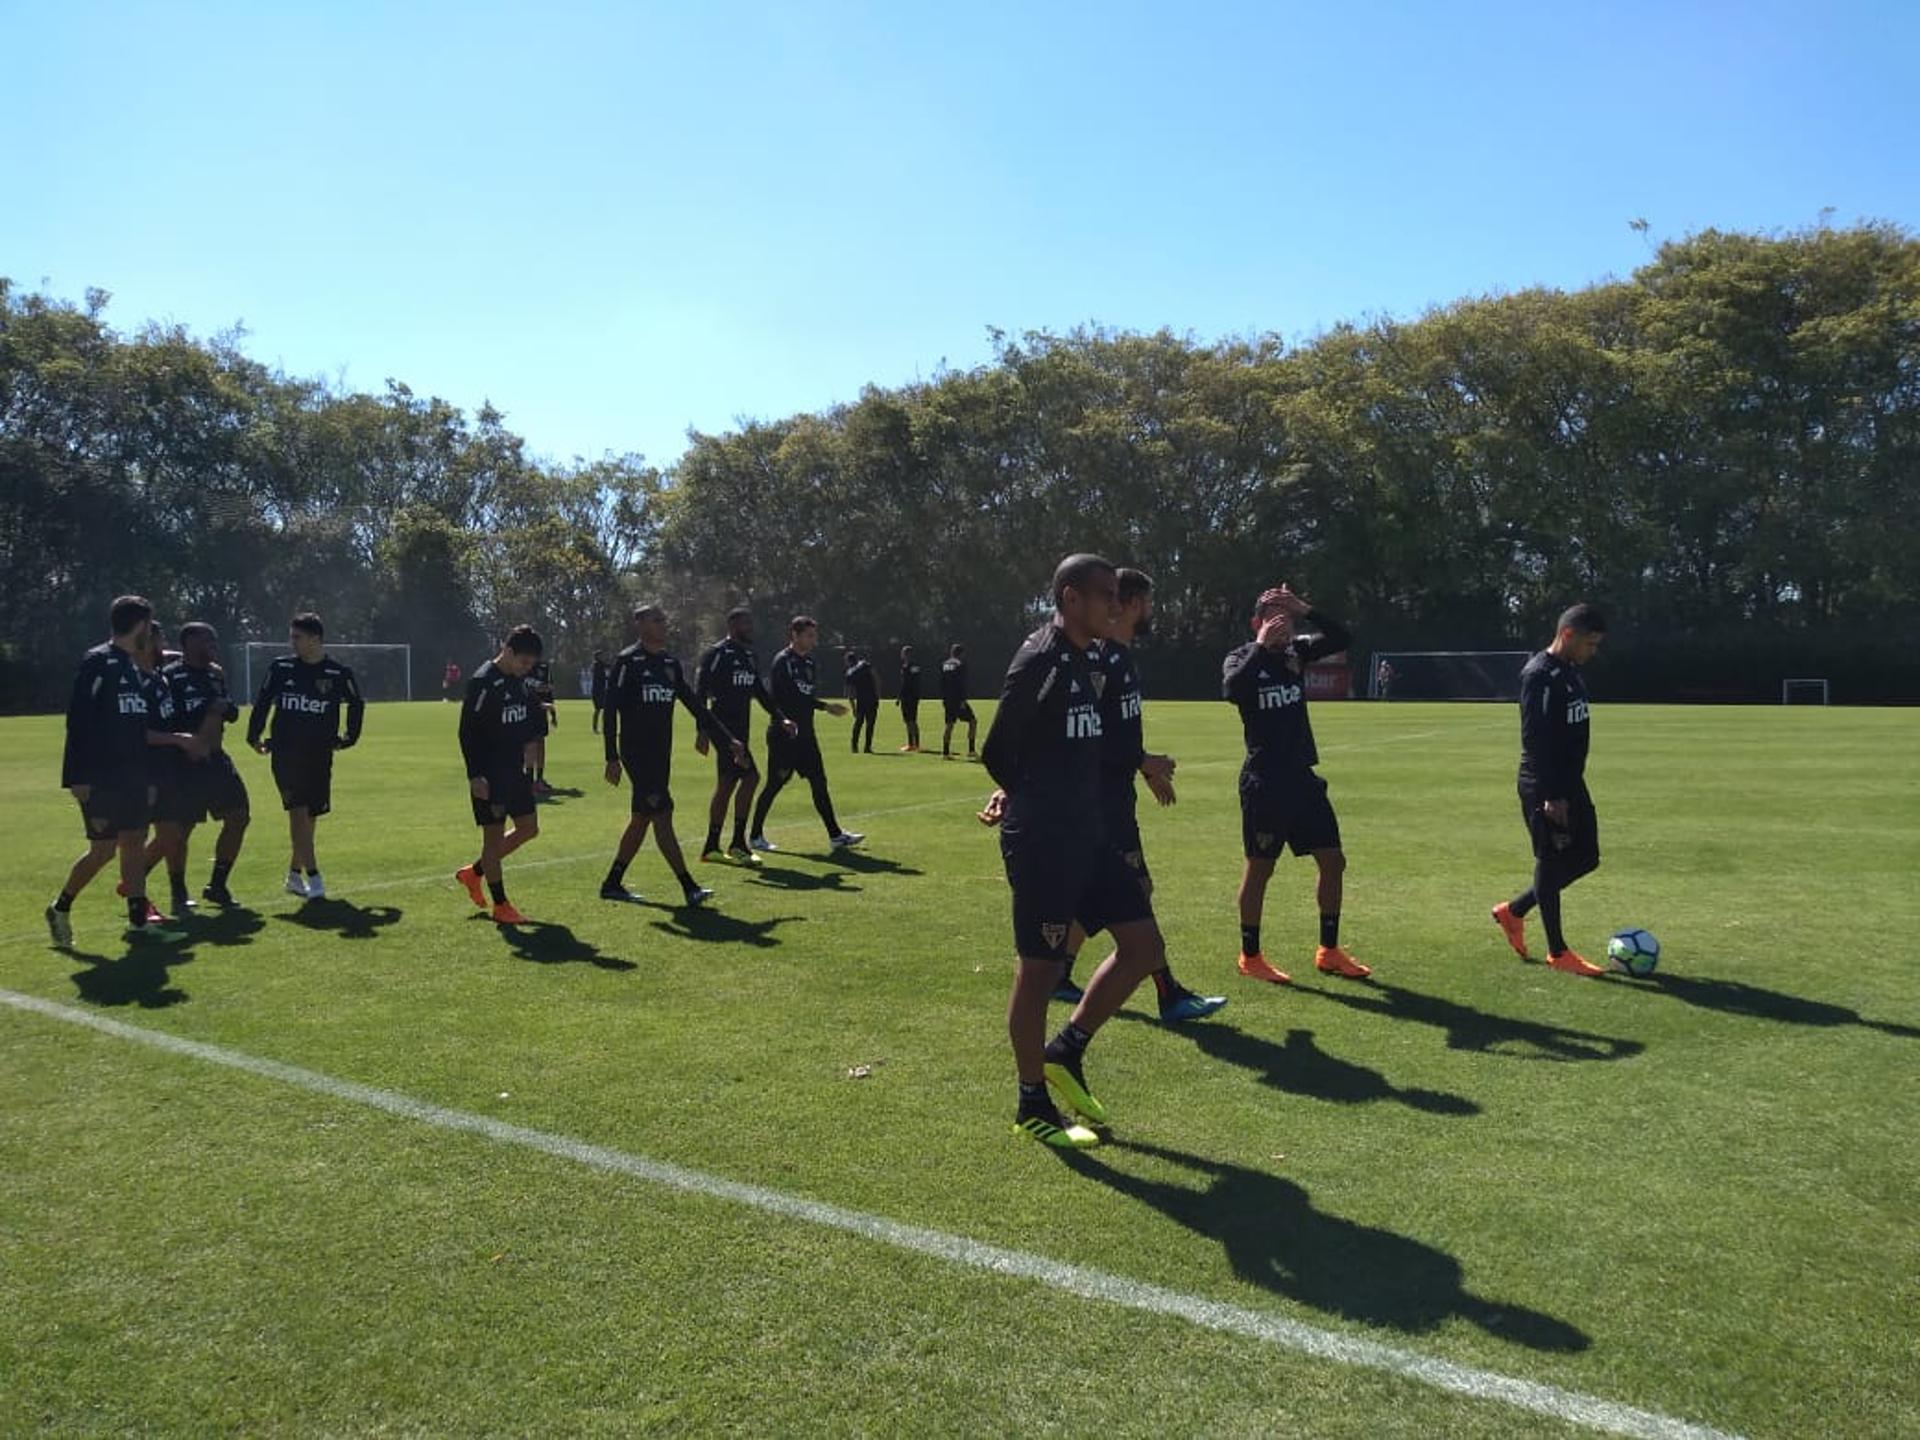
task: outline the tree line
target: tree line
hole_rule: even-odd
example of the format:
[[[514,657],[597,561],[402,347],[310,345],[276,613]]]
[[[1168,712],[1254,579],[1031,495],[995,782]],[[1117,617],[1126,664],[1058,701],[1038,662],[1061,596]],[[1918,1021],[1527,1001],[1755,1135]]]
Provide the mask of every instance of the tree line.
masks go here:
[[[1293,344],[1271,334],[1205,343],[1172,333],[995,334],[992,360],[826,410],[699,435],[667,470],[630,455],[558,464],[535,459],[490,406],[471,416],[392,381],[376,396],[277,373],[246,357],[239,334],[199,341],[176,327],[114,333],[100,291],[74,305],[0,284],[0,700],[13,707],[56,703],[74,654],[94,641],[113,593],[146,592],[172,616],[208,618],[228,636],[277,636],[292,610],[313,606],[346,638],[413,642],[419,685],[451,653],[466,663],[507,623],[531,618],[567,664],[624,638],[623,612],[642,595],[668,606],[685,647],[714,636],[729,605],[751,603],[768,637],[794,612],[817,613],[826,640],[886,651],[968,642],[982,689],[1040,611],[1045,578],[1060,553],[1093,548],[1154,575],[1159,609],[1146,667],[1155,694],[1214,694],[1219,656],[1243,636],[1251,596],[1282,578],[1355,626],[1359,649],[1530,648],[1569,599],[1601,601],[1614,628],[1594,689],[1619,698],[1769,698],[1784,674],[1831,676],[1838,699],[1920,698],[1920,240],[1898,226],[1879,224],[1765,235],[1709,231],[1663,245],[1629,280],[1462,300],[1413,319],[1347,324]]]

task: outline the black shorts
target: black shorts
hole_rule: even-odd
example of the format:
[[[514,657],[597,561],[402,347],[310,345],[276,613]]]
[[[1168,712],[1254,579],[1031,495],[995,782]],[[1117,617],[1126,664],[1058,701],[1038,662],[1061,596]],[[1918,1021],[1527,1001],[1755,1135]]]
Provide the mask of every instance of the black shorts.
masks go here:
[[[1130,782],[1123,797],[1117,792],[1108,796],[1104,805],[1104,816],[1108,841],[1138,880],[1145,881],[1150,877],[1144,857],[1133,788]]]
[[[1087,844],[1069,836],[1011,836],[1001,834],[1002,857],[1012,893],[1012,913],[1016,953],[1023,959],[1067,960],[1067,936],[1076,922],[1086,934],[1154,916],[1151,904],[1137,878],[1119,852],[1108,843]]]
[[[250,815],[250,797],[245,783],[231,757],[222,752],[214,755],[202,766],[194,767],[195,787],[200,814],[221,821]]]
[[[330,812],[331,806],[331,782],[334,751],[327,749],[273,750],[271,757],[271,767],[275,784],[280,793],[284,809],[306,808],[315,819]]]
[[[1585,870],[1596,868],[1600,862],[1597,813],[1584,783],[1577,784],[1568,795],[1568,814],[1566,827],[1555,826],[1541,808],[1548,796],[1534,784],[1523,781],[1518,788],[1521,810],[1536,860],[1552,858]]]
[[[1250,859],[1273,860],[1286,848],[1302,858],[1317,850],[1341,848],[1338,820],[1330,801],[1326,781],[1311,771],[1274,777],[1243,770],[1239,788],[1242,817],[1244,855]]]
[[[768,770],[774,778],[783,781],[794,773],[810,780],[824,775],[824,763],[815,734],[805,733],[797,737],[787,737],[783,732],[773,731],[768,734]]]
[[[129,831],[145,833],[150,823],[155,796],[153,788],[138,779],[95,785],[90,786],[87,800],[79,802],[86,836],[90,842],[110,838]]]
[[[636,816],[663,816],[673,811],[674,803],[670,788],[670,756],[622,755],[622,765],[628,778],[630,791],[630,812]]]
[[[743,764],[734,762],[731,746],[715,743],[713,749],[717,781],[723,782],[740,780],[758,774],[758,769],[750,748],[747,750]],[[744,728],[732,733],[745,734]]]
[[[198,823],[205,817],[205,806],[192,776],[177,769],[155,780],[151,818],[154,823],[188,827]]]
[[[944,702],[945,723],[952,724],[963,720],[969,723],[975,723],[977,719],[969,702],[963,700],[959,702]]]
[[[475,824],[482,827],[504,823],[508,818],[517,819],[532,815],[537,807],[537,799],[533,791],[531,779],[523,769],[513,766],[488,776],[489,798],[482,801],[469,795]]]

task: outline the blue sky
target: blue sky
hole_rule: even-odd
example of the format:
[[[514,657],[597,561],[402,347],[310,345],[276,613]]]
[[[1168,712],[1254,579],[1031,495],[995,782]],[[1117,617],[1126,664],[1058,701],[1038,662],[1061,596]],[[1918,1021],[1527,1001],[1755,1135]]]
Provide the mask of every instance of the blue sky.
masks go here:
[[[283,368],[377,390],[388,375],[469,408],[490,397],[538,454],[557,459],[631,450],[668,464],[687,434],[821,406],[989,357],[987,330],[1061,329],[1083,322],[1211,336],[1272,330],[1295,339],[1344,318],[1417,312],[1466,294],[1625,275],[1649,255],[1627,221],[1645,216],[1657,239],[1707,227],[1770,229],[1873,218],[1920,224],[1920,3],[1538,4],[724,4],[102,4],[1,0],[0,274],[68,298],[105,287],[119,327],[166,319],[205,334],[244,321],[250,353]]]

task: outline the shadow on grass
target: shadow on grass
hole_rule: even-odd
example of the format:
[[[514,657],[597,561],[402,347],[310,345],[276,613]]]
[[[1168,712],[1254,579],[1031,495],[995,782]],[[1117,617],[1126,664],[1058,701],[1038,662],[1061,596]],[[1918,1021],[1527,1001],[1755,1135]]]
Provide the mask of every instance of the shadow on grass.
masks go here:
[[[1078,1173],[1145,1204],[1192,1231],[1219,1242],[1238,1278],[1332,1316],[1409,1333],[1424,1333],[1458,1315],[1492,1334],[1542,1352],[1579,1353],[1591,1347],[1590,1338],[1575,1326],[1539,1311],[1477,1296],[1465,1287],[1462,1266],[1451,1254],[1411,1238],[1317,1211],[1304,1188],[1279,1176],[1140,1142],[1111,1142],[1109,1149],[1148,1156],[1199,1174],[1205,1183],[1190,1186],[1132,1176],[1094,1157],[1100,1152],[1053,1152]]]
[[[803,916],[772,917],[760,920],[748,920],[705,907],[672,907],[661,905],[650,907],[669,910],[672,918],[649,922],[652,928],[672,937],[703,942],[745,945],[751,948],[772,948],[783,942],[772,932],[780,925],[805,921]]]
[[[1502,1016],[1376,980],[1364,989],[1330,990],[1307,986],[1293,986],[1295,995],[1311,996],[1392,1019],[1431,1025],[1446,1032],[1447,1048],[1514,1058],[1565,1063],[1627,1059],[1644,1051],[1642,1042]]]
[[[861,850],[840,849],[822,858],[844,870],[866,875],[877,875],[922,876],[925,872],[917,868]]]
[[[1480,1114],[1482,1108],[1466,1097],[1416,1087],[1400,1089],[1378,1072],[1320,1049],[1311,1030],[1291,1028],[1281,1043],[1212,1020],[1166,1028],[1142,1014],[1122,1010],[1119,1017],[1169,1029],[1211,1057],[1257,1074],[1263,1083],[1289,1094],[1344,1104],[1396,1101],[1429,1114],[1468,1116]]]
[[[182,948],[149,942],[129,942],[126,954],[117,959],[85,952],[70,952],[72,958],[88,966],[71,976],[79,998],[86,1003],[103,1007],[134,1006],[145,1009],[167,1008],[188,1000],[188,993],[170,985],[170,970],[191,962],[193,957]]]
[[[1903,1038],[1920,1039],[1920,1027],[1864,1018],[1857,1011],[1835,1004],[1810,999],[1734,981],[1659,972],[1644,981],[1621,976],[1609,977],[1631,990],[1665,994],[1688,1005],[1732,1015],[1814,1027],[1855,1025]]]
[[[552,803],[559,800],[583,798],[587,792],[583,789],[554,787],[544,794],[536,796],[536,800],[542,804]]]
[[[195,946],[203,943],[224,947],[250,945],[254,937],[266,928],[266,917],[259,912],[242,906],[232,906],[215,910],[203,908],[195,911],[189,922],[189,944]]]
[[[634,962],[604,953],[599,948],[577,936],[567,925],[553,922],[529,921],[519,925],[496,925],[489,917],[476,913],[469,920],[492,926],[515,957],[526,962],[544,965],[580,963],[611,971],[632,971],[640,968]]]
[[[342,939],[359,940],[375,938],[379,930],[394,925],[402,918],[402,909],[392,906],[361,907],[341,897],[305,901],[292,911],[274,916],[277,920],[293,923],[311,930],[333,932]]]
[[[800,892],[831,891],[838,893],[859,893],[863,887],[846,883],[845,871],[833,871],[817,873],[764,863],[754,874],[752,882],[778,889]]]

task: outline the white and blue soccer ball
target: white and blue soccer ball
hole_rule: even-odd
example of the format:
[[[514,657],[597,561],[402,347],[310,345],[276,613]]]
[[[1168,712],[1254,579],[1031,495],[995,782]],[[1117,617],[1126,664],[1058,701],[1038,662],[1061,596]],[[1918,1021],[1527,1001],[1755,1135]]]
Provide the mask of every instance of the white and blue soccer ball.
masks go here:
[[[1637,928],[1619,930],[1609,938],[1607,954],[1616,967],[1632,975],[1642,977],[1651,975],[1658,966],[1661,950],[1660,942],[1648,930]]]

